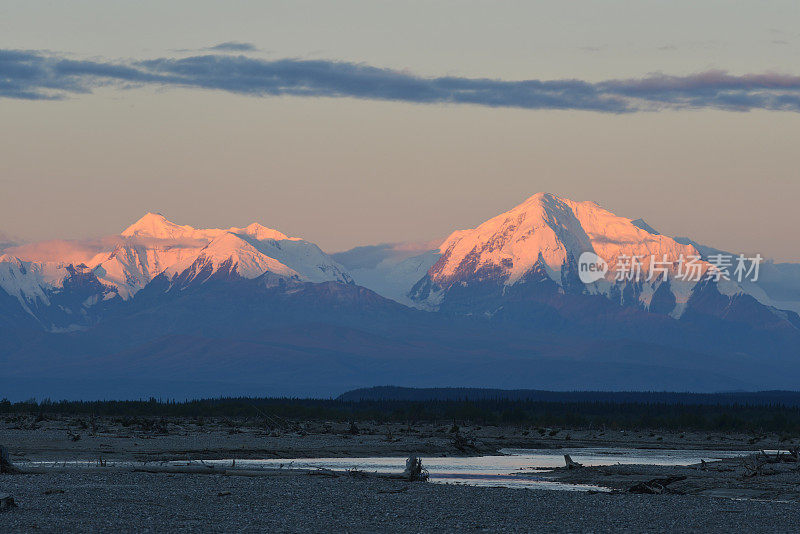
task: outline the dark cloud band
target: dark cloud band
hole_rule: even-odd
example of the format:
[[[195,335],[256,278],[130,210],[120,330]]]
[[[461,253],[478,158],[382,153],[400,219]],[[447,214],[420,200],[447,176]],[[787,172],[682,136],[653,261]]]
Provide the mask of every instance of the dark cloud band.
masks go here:
[[[229,52],[246,52],[257,51],[258,49],[256,46],[250,43],[239,42],[233,41],[225,42],[210,47],[206,50]]]
[[[648,75],[642,78],[589,82],[575,79],[506,81],[493,79],[452,77],[422,77],[404,72],[339,61],[286,59],[271,61],[243,56],[208,54],[177,59],[165,58],[124,62],[72,59],[36,51],[0,50],[0,97],[32,100],[64,98],[71,94],[88,93],[100,86],[116,85],[122,87],[151,85],[217,90],[260,97],[283,95],[310,97],[343,97],[416,103],[472,104],[481,106],[536,109],[584,110],[614,113],[692,108],[745,111],[755,109],[800,111],[800,77],[781,74],[749,74],[737,76],[721,71],[709,71],[687,76]]]

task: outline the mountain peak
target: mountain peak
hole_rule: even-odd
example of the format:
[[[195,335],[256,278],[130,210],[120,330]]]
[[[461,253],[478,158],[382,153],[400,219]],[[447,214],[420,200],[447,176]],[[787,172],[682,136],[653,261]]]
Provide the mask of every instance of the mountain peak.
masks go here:
[[[198,256],[172,266],[165,271],[169,277],[177,275],[182,285],[201,277],[202,281],[212,276],[221,269],[225,269],[229,274],[234,273],[242,278],[251,279],[268,272],[285,277],[295,277],[300,278],[297,272],[279,261],[260,252],[249,243],[231,232],[224,232],[213,240],[201,250]]]
[[[180,226],[166,219],[162,214],[158,213],[148,212],[132,225],[125,229],[121,235],[128,237],[150,237],[167,239],[180,237],[187,232],[192,232],[194,228],[187,226]]]
[[[212,240],[207,246],[203,248],[202,252],[207,254],[211,253],[216,254],[233,254],[239,249],[247,251],[247,253],[254,253],[258,252],[251,245],[234,234],[229,232],[224,232],[224,233]]]
[[[649,256],[675,258],[692,255],[695,251],[693,247],[682,245],[667,237],[660,235],[645,223],[618,216],[590,201],[574,201],[551,194],[542,192],[532,196],[510,210],[488,220],[475,228],[454,232],[441,247],[442,256],[428,273],[432,281],[442,287],[447,287],[457,282],[472,282],[490,279],[513,285],[533,268],[539,257],[556,281],[563,266],[577,259],[584,252],[590,251],[596,253],[610,265],[616,265],[619,257],[636,255],[642,257],[646,268]]]
[[[276,240],[285,240],[289,239],[294,240],[299,240],[299,238],[290,238],[281,232],[277,230],[266,227],[258,223],[253,223],[245,228],[230,228],[229,231],[236,234],[244,234],[255,239],[260,241],[269,239]]]
[[[501,277],[513,283],[532,268],[540,256],[551,269],[558,272],[570,253],[579,255],[583,251],[592,250],[591,242],[571,206],[584,206],[548,193],[537,193],[510,210],[488,220],[475,228],[454,232],[443,244],[441,248],[443,255],[429,273],[435,282],[445,285],[470,273],[480,276]]]
[[[166,239],[198,239],[210,241],[228,233],[239,235],[245,235],[259,241],[268,240],[301,240],[298,238],[290,238],[277,230],[266,227],[258,223],[253,223],[245,228],[232,227],[226,230],[222,229],[197,229],[188,225],[179,225],[170,221],[160,213],[148,212],[141,218],[123,231],[121,235],[125,237],[132,237]]]
[[[554,194],[546,192],[539,192],[529,197],[517,207],[529,205],[533,205],[550,204],[561,202],[566,200]]]
[[[125,237],[131,237],[165,239],[188,239],[211,240],[223,234],[227,230],[217,229],[197,229],[188,225],[179,225],[170,221],[161,214],[149,212],[135,223],[123,231],[121,235]]]

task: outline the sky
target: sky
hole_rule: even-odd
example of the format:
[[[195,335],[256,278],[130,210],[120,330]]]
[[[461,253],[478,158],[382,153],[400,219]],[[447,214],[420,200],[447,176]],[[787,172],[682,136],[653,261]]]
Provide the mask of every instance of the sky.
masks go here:
[[[800,225],[800,172],[796,151],[800,121],[800,3],[793,1],[754,2],[701,1],[515,2],[497,1],[383,2],[115,2],[101,1],[47,2],[5,0],[0,11],[0,233],[18,240],[71,239],[118,233],[148,211],[160,212],[175,222],[200,227],[245,226],[254,221],[315,242],[330,252],[365,244],[443,238],[454,230],[472,227],[543,190],[576,200],[593,200],[619,215],[643,219],[666,235],[686,236],[724,250],[758,253],[782,261],[800,261],[796,230]]]

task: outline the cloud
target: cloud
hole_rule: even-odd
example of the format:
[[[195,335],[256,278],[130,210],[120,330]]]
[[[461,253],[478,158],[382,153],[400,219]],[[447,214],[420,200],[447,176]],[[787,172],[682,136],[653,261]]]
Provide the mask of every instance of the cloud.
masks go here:
[[[758,109],[800,112],[800,76],[775,73],[734,75],[720,70],[712,70],[684,76],[673,76],[657,73],[638,78],[590,82],[577,79],[516,81],[448,76],[429,77],[357,63],[327,60],[289,59],[267,60],[236,55],[198,55],[182,58],[156,58],[140,61],[77,60],[36,51],[0,50],[0,97],[32,100],[65,98],[75,94],[86,94],[101,86],[131,87],[149,85],[213,90],[258,97],[288,95],[313,98],[349,98],[427,104],[467,104],[490,107],[588,111],[618,113],[672,109],[714,109],[744,111]]]
[[[744,111],[755,109],[764,109],[800,112],[800,76],[796,76],[776,73],[733,75],[721,70],[710,70],[686,76],[672,76],[661,74],[652,74],[642,79],[628,79],[607,81],[597,84],[603,90],[660,108],[709,108]]]
[[[129,244],[138,245],[152,249],[199,249],[208,244],[208,240],[188,238],[164,239],[149,237],[124,237],[120,235],[110,235],[96,238],[69,240],[57,239],[16,245],[12,244],[4,250],[4,253],[18,258],[25,261],[75,264],[88,263],[100,253],[109,254],[118,246]]]
[[[416,242],[384,243],[376,245],[359,246],[349,250],[332,254],[333,258],[348,269],[372,269],[384,262],[396,264],[406,259],[438,250],[445,239],[437,239],[432,241]]]
[[[6,249],[13,247],[19,244],[20,240],[0,230],[0,255],[2,255]]]
[[[106,250],[111,250],[120,241],[109,238],[100,238],[96,239],[76,240],[53,240],[23,244],[18,246],[8,248],[5,252],[10,255],[25,261],[50,262],[62,262],[75,264],[86,263],[97,254]]]
[[[256,51],[259,49],[251,43],[238,42],[234,41],[227,41],[208,48],[206,50],[229,52],[243,52]]]

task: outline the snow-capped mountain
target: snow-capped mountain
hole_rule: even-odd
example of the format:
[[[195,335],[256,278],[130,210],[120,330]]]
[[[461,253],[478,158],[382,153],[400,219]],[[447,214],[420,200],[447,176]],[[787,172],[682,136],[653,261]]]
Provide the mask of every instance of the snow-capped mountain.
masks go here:
[[[91,378],[105,392],[110,369],[126,385],[134,377],[150,388],[155,377],[198,384],[207,381],[239,385],[244,379],[262,391],[265,384],[287,394],[297,393],[297,380],[305,380],[306,392],[397,382],[398,377],[416,377],[402,385],[419,385],[419,380],[498,387],[657,389],[787,388],[800,376],[800,318],[789,304],[800,302],[800,265],[764,263],[758,283],[704,279],[697,282],[679,278],[680,258],[697,256],[701,276],[712,271],[712,257],[722,251],[659,233],[643,220],[617,216],[592,202],[578,202],[542,193],[472,229],[456,231],[441,242],[372,245],[328,256],[314,244],[254,223],[246,227],[200,229],[175,223],[151,212],[117,235],[79,242],[56,241],[8,247],[0,258],[0,367],[14,372],[0,387],[25,376],[36,387],[45,368],[59,384]],[[648,272],[651,256],[667,264],[666,275],[650,280],[616,279],[616,266],[632,256],[642,257],[641,274]],[[579,275],[581,254],[594,253],[610,267],[601,277],[585,284]]]
[[[777,308],[790,310],[800,315],[800,264],[794,263],[778,263],[767,260],[760,266],[758,279],[754,281],[748,280],[743,281],[740,285],[744,292],[751,295],[763,304]],[[710,256],[718,254],[729,256],[737,256],[735,254],[712,247],[700,244],[687,237],[675,237],[676,241],[683,244],[690,244],[696,248],[704,260],[708,260]]]
[[[190,226],[181,226],[168,221],[161,215],[149,213],[123,232],[122,236],[132,239],[134,243],[151,245],[146,249],[153,251],[156,264],[155,274],[163,272],[170,278],[179,275],[198,260],[208,260],[219,265],[230,259],[235,264],[239,264],[238,275],[247,278],[253,278],[268,271],[283,276],[294,276],[301,280],[318,283],[328,281],[350,283],[351,279],[346,270],[314,244],[296,237],[289,237],[279,231],[254,223],[244,228],[233,227],[226,229],[196,229]]]
[[[253,279],[268,273],[281,277],[299,279],[301,278],[299,274],[279,261],[260,252],[248,242],[230,232],[225,232],[215,238],[200,251],[198,255],[176,263],[167,268],[163,272],[168,279],[172,280],[174,284],[184,287],[192,284],[203,283],[213,278],[222,279],[233,277],[238,277],[246,279]]]
[[[578,202],[539,192],[519,205],[471,229],[454,232],[443,242],[390,244],[359,247],[333,256],[349,270],[356,282],[402,304],[428,310],[447,309],[447,300],[475,298],[476,291],[494,293],[497,298],[490,303],[498,307],[504,294],[518,294],[522,286],[530,289],[531,281],[552,282],[561,293],[572,292],[603,296],[613,302],[681,318],[699,281],[711,267],[709,260],[714,254],[736,255],[697,243],[687,238],[674,238],[661,234],[642,219],[631,219],[615,215],[594,202]],[[714,289],[730,300],[741,294],[749,295],[767,307],[800,313],[800,264],[775,264],[767,261],[761,264],[759,281],[719,279]],[[584,252],[594,252],[606,262],[608,270],[603,278],[585,285],[576,276],[576,262]],[[641,259],[641,281],[617,280],[620,266],[634,256]],[[687,273],[694,268],[692,277],[679,276]],[[656,260],[650,277],[651,258]],[[659,270],[666,269],[666,278]]]
[[[46,330],[54,332],[72,331],[91,323],[97,318],[99,313],[98,304],[116,295],[112,288],[103,285],[89,268],[84,265],[75,266],[71,264],[23,261],[14,256],[4,255],[0,257],[0,288],[20,306],[21,310]]]
[[[438,259],[423,278],[415,283],[408,293],[413,301],[424,306],[440,306],[454,287],[462,298],[466,288],[480,286],[484,292],[492,285],[500,295],[512,286],[530,283],[530,278],[555,282],[561,291],[603,295],[618,303],[639,306],[680,318],[698,281],[712,268],[693,244],[680,242],[657,232],[641,219],[634,220],[615,215],[594,202],[578,202],[539,192],[519,205],[471,229],[453,232],[440,246]],[[608,269],[603,278],[588,284],[581,283],[577,275],[577,260],[586,252],[594,253],[606,262]],[[720,293],[732,296],[747,290],[735,281],[720,279],[717,284]],[[695,261],[696,277],[679,276],[687,261]],[[631,258],[638,258],[638,277],[629,280],[619,274],[632,275]]]
[[[442,286],[461,281],[466,277],[487,276],[500,277],[507,284],[514,284],[540,260],[555,280],[559,280],[562,269],[573,259],[577,259],[584,252],[595,252],[610,265],[616,265],[621,256],[643,256],[648,263],[651,256],[659,258],[666,256],[670,259],[699,254],[694,247],[680,244],[670,238],[642,229],[629,219],[616,216],[593,202],[576,202],[545,193],[538,193],[512,209],[489,220],[473,229],[454,232],[441,246],[443,255],[429,273],[433,281]]]
[[[456,231],[441,242],[390,244],[361,247],[329,257],[316,245],[255,223],[245,227],[199,229],[174,223],[159,214],[148,213],[118,235],[85,242],[56,242],[12,248],[0,259],[0,288],[19,303],[22,309],[51,330],[85,328],[103,311],[99,308],[117,300],[128,301],[158,276],[179,287],[232,278],[253,279],[264,275],[310,283],[336,282],[361,285],[399,303],[429,311],[452,309],[455,302],[459,311],[492,314],[502,307],[506,296],[546,286],[561,294],[601,295],[614,303],[681,318],[692,299],[698,281],[677,277],[683,258],[696,258],[699,275],[711,269],[708,258],[719,250],[662,235],[641,219],[634,220],[615,215],[593,202],[578,202],[539,192],[519,205],[471,229]],[[751,295],[757,302],[774,309],[798,310],[800,298],[781,288],[800,286],[794,266],[766,264],[766,282],[755,283],[719,280],[713,289],[730,300],[740,294]],[[609,267],[604,277],[591,283],[582,283],[577,275],[577,261],[585,251],[597,254]],[[632,256],[641,258],[641,280],[617,280],[616,267]],[[666,276],[647,277],[652,257],[666,265]]]
[[[40,254],[51,257],[51,253],[36,247],[19,248],[24,260],[8,253],[0,257],[0,287],[9,295],[17,299],[21,307],[49,330],[82,328],[91,322],[89,310],[99,303],[116,299],[129,300],[160,274],[182,285],[199,284],[211,279],[236,277],[251,279],[267,274],[294,280],[317,283],[330,281],[353,283],[347,271],[312,243],[254,223],[245,228],[199,229],[173,223],[160,214],[149,213],[116,236],[110,236],[96,241],[109,249],[87,253],[93,248],[79,242],[59,242],[59,250],[69,260],[61,261],[36,261]],[[45,319],[42,311],[52,307],[53,297],[66,295],[75,284],[71,283],[78,275],[92,282],[88,287],[84,281],[82,292],[91,286],[95,292],[77,303],[62,306],[65,317]],[[72,263],[76,258],[81,259],[81,264]]]
[[[31,306],[41,305],[46,306],[50,305],[48,288],[62,287],[65,279],[70,275],[65,265],[46,262],[41,263],[25,261],[11,255],[2,255],[0,259],[0,287],[9,295],[17,299],[26,312],[33,313]]]

